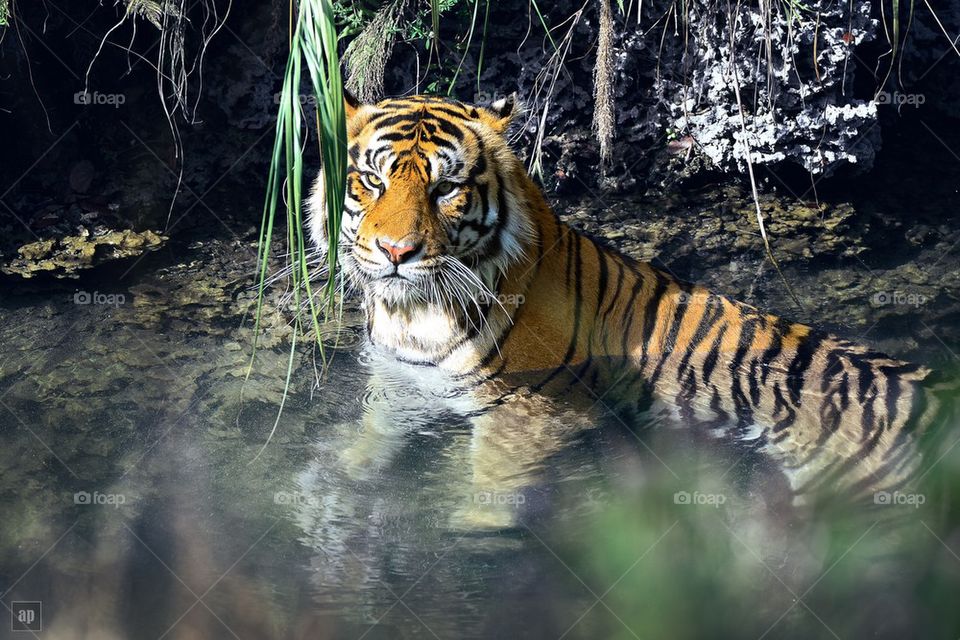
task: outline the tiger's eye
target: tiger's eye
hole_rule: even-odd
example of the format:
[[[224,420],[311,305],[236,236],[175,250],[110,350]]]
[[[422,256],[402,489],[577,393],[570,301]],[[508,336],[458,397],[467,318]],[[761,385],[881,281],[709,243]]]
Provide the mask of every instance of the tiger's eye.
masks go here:
[[[371,172],[366,172],[362,174],[362,178],[369,187],[373,189],[378,189],[382,188],[383,184],[383,180],[377,175]]]
[[[452,182],[444,180],[437,183],[433,191],[434,195],[438,197],[446,197],[458,189],[458,185]]]

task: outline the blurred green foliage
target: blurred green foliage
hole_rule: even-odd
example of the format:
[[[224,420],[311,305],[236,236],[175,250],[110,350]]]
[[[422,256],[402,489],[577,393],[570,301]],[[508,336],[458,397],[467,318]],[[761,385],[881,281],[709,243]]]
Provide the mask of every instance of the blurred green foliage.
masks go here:
[[[600,600],[570,627],[567,638],[865,638],[939,638],[954,640],[960,636],[960,443],[958,424],[946,423],[928,443],[919,483],[888,500],[875,494],[863,504],[841,503],[836,496],[816,496],[799,507],[768,486],[770,473],[753,471],[731,478],[724,462],[691,464],[666,459],[674,473],[634,473],[635,478],[621,478],[611,493],[618,498],[594,512],[585,526],[571,522],[575,537],[566,529],[542,535],[568,566],[571,589],[580,586]],[[570,491],[571,504],[583,498]]]

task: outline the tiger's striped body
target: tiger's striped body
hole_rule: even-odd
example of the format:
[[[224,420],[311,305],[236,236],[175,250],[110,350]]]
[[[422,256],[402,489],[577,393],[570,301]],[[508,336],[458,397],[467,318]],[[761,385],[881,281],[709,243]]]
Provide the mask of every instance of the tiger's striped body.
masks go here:
[[[829,478],[823,471],[856,468],[854,485],[883,474],[899,483],[914,473],[918,463],[912,435],[925,429],[938,409],[938,399],[923,385],[930,371],[773,316],[677,280],[647,264],[625,257],[572,230],[557,218],[504,139],[513,103],[480,108],[441,98],[416,97],[348,108],[350,171],[340,244],[342,268],[349,284],[363,292],[370,339],[408,361],[435,365],[456,373],[489,376],[535,371],[544,372],[536,389],[570,375],[609,396],[606,402],[621,405],[647,395],[669,403],[685,424],[732,428],[744,439],[762,438],[785,457],[787,466],[809,471],[797,484]],[[322,183],[318,183],[311,200],[313,236],[318,247],[326,246]],[[832,452],[829,462],[810,464],[825,449]]]

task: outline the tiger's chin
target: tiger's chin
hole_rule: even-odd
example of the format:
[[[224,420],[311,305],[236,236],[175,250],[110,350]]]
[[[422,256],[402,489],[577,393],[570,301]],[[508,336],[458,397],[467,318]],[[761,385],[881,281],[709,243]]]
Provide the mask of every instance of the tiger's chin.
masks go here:
[[[367,281],[364,286],[364,295],[367,300],[378,300],[392,307],[409,307],[421,304],[425,301],[423,287],[411,279],[398,275],[381,277]]]
[[[427,364],[435,364],[448,341],[460,335],[460,324],[456,315],[444,304],[438,302],[427,294],[431,290],[430,283],[399,275],[391,275],[371,278],[366,276],[360,287],[363,292],[363,302],[368,320],[368,331],[371,342],[394,352],[396,356],[406,361]]]
[[[437,268],[413,272],[401,270],[392,274],[374,274],[349,263],[345,272],[356,290],[362,291],[363,305],[367,319],[368,337],[373,344],[393,352],[396,357],[408,362],[441,366],[460,372],[460,355],[469,352],[478,339],[482,340],[490,328],[484,314],[498,297],[494,293],[500,270],[498,263],[485,264],[471,270],[461,262],[447,259]]]
[[[393,351],[401,360],[424,364],[438,364],[448,352],[449,345],[464,338],[466,331],[458,314],[446,304],[425,300],[415,295],[392,295],[380,296],[367,294],[364,302],[368,319],[369,337],[372,343]]]

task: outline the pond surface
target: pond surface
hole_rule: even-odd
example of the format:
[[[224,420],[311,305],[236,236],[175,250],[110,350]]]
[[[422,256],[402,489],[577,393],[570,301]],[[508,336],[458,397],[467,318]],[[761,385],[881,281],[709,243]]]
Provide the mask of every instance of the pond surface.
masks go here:
[[[3,478],[0,497],[0,602],[42,601],[42,638],[410,638],[959,637],[960,529],[956,526],[960,447],[929,461],[935,483],[891,505],[795,504],[781,468],[749,444],[707,437],[653,416],[627,420],[608,411],[602,397],[578,388],[561,398],[532,397],[505,423],[483,423],[496,389],[466,390],[433,369],[400,364],[364,344],[359,313],[348,304],[332,361],[322,377],[310,345],[296,345],[291,385],[271,438],[284,390],[291,340],[286,318],[268,309],[265,335],[249,377],[251,236],[173,245],[137,263],[97,270],[77,282],[9,286],[0,304],[0,425]],[[881,252],[865,256],[869,270],[844,267],[839,242],[826,263],[785,259],[785,275],[809,306],[797,312],[756,246],[711,246],[718,236],[692,235],[692,253],[673,252],[674,228],[664,238],[636,232],[646,245],[626,248],[753,303],[807,322],[817,321],[902,356],[948,367],[958,349],[956,259],[935,262],[950,234],[893,260]],[[923,304],[869,304],[864,299],[884,290],[925,296]],[[860,217],[844,218],[834,207],[854,238],[869,225]],[[695,202],[661,210],[661,229]],[[820,238],[817,219],[796,215],[798,225]],[[653,210],[655,204],[617,201],[610,208]],[[524,425],[547,424],[528,434]]]

